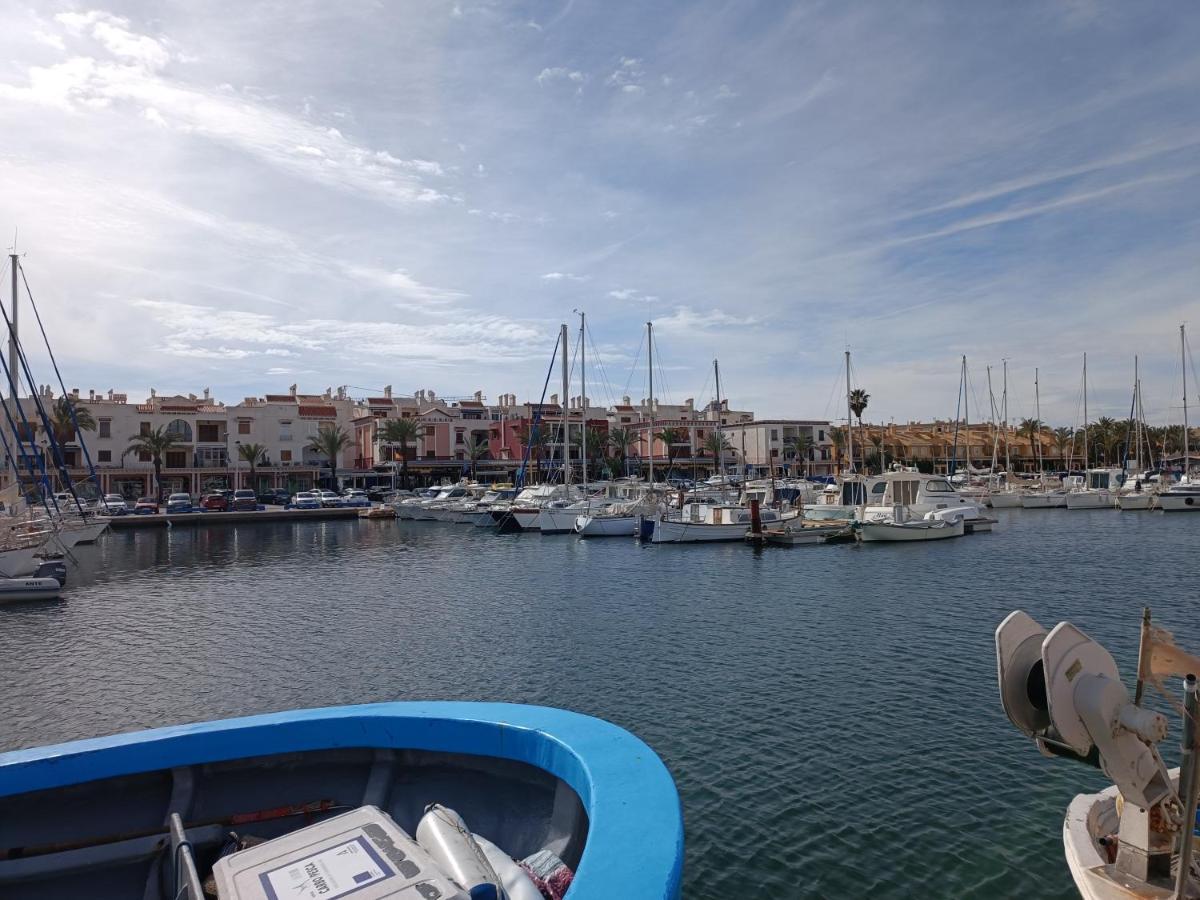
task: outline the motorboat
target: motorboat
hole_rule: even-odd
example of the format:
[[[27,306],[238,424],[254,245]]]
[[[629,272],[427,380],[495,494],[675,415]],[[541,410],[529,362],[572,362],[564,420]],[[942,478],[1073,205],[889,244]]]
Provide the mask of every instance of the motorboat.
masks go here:
[[[1200,511],[1200,482],[1189,480],[1182,480],[1157,495],[1157,506],[1165,512],[1192,511]]]
[[[492,510],[493,523],[502,531],[540,530],[540,514],[543,507],[555,501],[574,501],[579,499],[577,488],[556,484],[541,484],[523,489],[507,508]]]
[[[714,504],[689,502],[684,504],[678,517],[662,517],[654,522],[653,534],[650,539],[652,543],[685,543],[744,540],[747,532],[752,527],[752,511],[748,507],[731,504]],[[761,526],[766,530],[782,521],[779,512],[773,509],[760,509],[759,513]]]
[[[844,538],[854,539],[854,527],[847,523],[821,524],[807,524],[797,521],[764,531],[766,542],[777,545],[790,546],[825,543]]]
[[[1200,659],[1176,646],[1170,633],[1151,625],[1149,609],[1143,613],[1135,692],[1131,698],[1109,651],[1068,621],[1048,629],[1018,609],[1005,618],[994,633],[1000,701],[1008,720],[1046,756],[1066,758],[1099,769],[1114,783],[1104,791],[1076,795],[1067,808],[1062,827],[1063,853],[1079,894],[1086,900],[1139,900],[1200,897],[1200,868],[1194,831],[1200,771],[1200,752],[1191,736],[1200,707],[1195,672],[1200,671]],[[1180,768],[1169,771],[1156,745],[1167,738],[1170,724],[1163,703],[1146,704],[1145,693],[1152,689],[1164,693],[1184,718],[1184,742]],[[1182,704],[1165,686],[1167,680],[1183,686]]]
[[[984,513],[980,502],[956,490],[948,480],[942,476],[912,471],[894,471],[869,479],[867,504],[862,508],[861,518],[864,523],[870,518],[878,522],[881,518],[894,517],[894,510],[898,507],[904,508],[906,519],[920,519],[928,514],[948,510],[960,510],[967,525],[976,519],[984,526],[992,521]]]
[[[1056,488],[1049,485],[1045,485],[1039,489],[1032,490],[1022,495],[1021,502],[1022,508],[1027,509],[1065,508],[1067,504],[1067,496],[1071,491],[1081,489],[1084,484],[1082,476],[1069,475],[1062,478],[1060,487]]]
[[[1118,493],[1126,478],[1124,470],[1120,468],[1095,468],[1086,470],[1084,486],[1068,491],[1066,498],[1066,508],[1071,509],[1089,509],[1116,508]]]
[[[510,900],[539,896],[540,880],[572,900],[678,900],[685,840],[679,798],[671,776],[654,751],[628,732],[599,719],[563,710],[497,703],[401,702],[285,712],[156,729],[0,754],[0,895],[9,900],[126,900],[202,900],[206,878],[224,900],[295,897],[387,896],[457,900],[502,896],[499,871],[511,873]]]

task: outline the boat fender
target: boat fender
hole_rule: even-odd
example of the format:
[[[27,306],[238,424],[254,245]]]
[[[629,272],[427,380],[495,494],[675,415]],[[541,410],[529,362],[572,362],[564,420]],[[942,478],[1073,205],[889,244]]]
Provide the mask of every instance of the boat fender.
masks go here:
[[[430,804],[418,825],[416,831],[416,840],[430,855],[444,873],[466,891],[472,900],[508,900],[499,878],[481,847],[476,841],[458,812],[438,804]]]
[[[544,900],[543,896],[529,875],[515,860],[486,838],[474,833],[472,836],[483,852],[493,869],[499,877],[508,900]]]

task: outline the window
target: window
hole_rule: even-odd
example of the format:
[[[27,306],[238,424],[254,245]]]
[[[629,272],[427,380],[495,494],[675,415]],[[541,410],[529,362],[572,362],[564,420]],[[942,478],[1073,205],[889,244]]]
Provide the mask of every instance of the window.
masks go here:
[[[949,483],[943,480],[937,479],[928,481],[925,486],[926,491],[931,493],[938,492],[952,492],[953,490]]]
[[[770,453],[771,458],[777,458],[779,454],[778,448],[771,448]]]
[[[293,440],[292,433],[292,421],[281,421],[279,424],[280,431],[279,442],[289,442]]]
[[[249,435],[251,432],[251,422],[246,420],[239,420],[238,425],[238,435]]]
[[[98,450],[97,461],[102,463],[111,462],[111,458],[112,454],[111,450]]]
[[[465,443],[465,435],[463,429],[456,429],[455,442],[457,444],[461,444]]]
[[[181,419],[171,420],[166,427],[166,433],[172,435],[180,442],[192,442],[192,429],[190,425],[187,421]]]
[[[222,441],[219,423],[211,422],[199,422],[197,426],[198,439],[200,442],[213,443]]]
[[[98,438],[111,438],[111,419],[101,418],[98,422]]]
[[[139,423],[139,435],[144,436],[151,434],[151,423],[147,421],[143,421]]]
[[[822,428],[818,431],[819,439],[818,437],[819,442],[824,442],[826,439],[825,432]]]
[[[426,454],[426,458],[435,458],[435,451],[431,449],[432,450],[427,450]]]
[[[290,463],[292,460],[292,451],[289,449],[281,449],[280,452],[280,458],[281,462],[285,462]]]
[[[432,439],[435,435],[435,427],[431,425],[427,425],[425,428],[425,437],[428,439]]]
[[[778,441],[778,429],[770,429],[770,441],[774,442]]]

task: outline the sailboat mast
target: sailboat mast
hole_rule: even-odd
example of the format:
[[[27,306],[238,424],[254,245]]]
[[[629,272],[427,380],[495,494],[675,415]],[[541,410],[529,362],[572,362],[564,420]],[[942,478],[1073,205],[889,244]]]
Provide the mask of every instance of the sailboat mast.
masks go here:
[[[586,367],[586,320],[584,312],[580,312],[580,329],[581,405],[580,457],[581,481],[584,498],[586,499],[588,490],[587,424]]]
[[[1188,446],[1188,359],[1186,330],[1186,325],[1180,325],[1180,370],[1183,374],[1183,478],[1187,478],[1188,472],[1188,465],[1192,458]],[[17,320],[13,318],[14,327],[15,329]],[[15,291],[12,296],[17,296]]]
[[[1041,431],[1040,406],[1039,371],[1035,366],[1035,420],[1036,430],[1033,438],[1036,442],[1035,447],[1035,458],[1037,462],[1039,475],[1040,476],[1043,470],[1043,462],[1041,456]]]
[[[571,482],[569,427],[568,411],[569,407],[569,396],[568,327],[564,322],[561,327],[562,361],[562,428],[563,468],[564,486],[569,486]]]
[[[721,448],[718,453],[718,466],[720,475],[724,476],[725,472],[723,448],[724,444],[724,436],[721,427],[721,411],[722,413],[719,361],[715,358],[713,362],[716,394],[717,414],[716,423],[717,435],[721,442]]]
[[[652,487],[654,483],[654,445],[655,441],[654,432],[655,423],[654,410],[653,365],[653,343],[652,322],[647,322],[647,332],[649,403],[649,483]]]
[[[19,255],[13,252],[10,256],[11,270],[11,311],[8,353],[8,362],[11,396],[15,405],[19,395],[20,376],[18,366],[18,281]]]
[[[849,466],[850,472],[854,472],[853,437],[851,407],[850,353],[850,350],[845,350],[846,384],[847,418],[847,447]]]
[[[994,396],[992,381],[991,367],[989,364],[986,368],[989,398],[990,414],[990,429],[992,434],[993,448],[990,467],[989,480],[995,473],[995,469],[998,464],[999,435],[996,425],[996,406]]]
[[[966,472],[964,484],[969,484],[971,473],[970,442],[969,407],[969,387],[967,369],[967,359],[965,354],[962,358],[962,368],[964,411],[965,451],[965,458]]]
[[[1086,473],[1090,465],[1090,459],[1088,449],[1088,427],[1089,423],[1088,414],[1087,381],[1087,355],[1084,351],[1083,358],[1083,416],[1084,420],[1083,437],[1083,468]]]
[[[1007,394],[1007,360],[1002,360],[1003,366],[1003,395],[1002,399],[1003,411],[1003,429],[1005,448],[1005,469],[1007,478],[1011,480],[1010,444],[1009,440],[1008,419]]]

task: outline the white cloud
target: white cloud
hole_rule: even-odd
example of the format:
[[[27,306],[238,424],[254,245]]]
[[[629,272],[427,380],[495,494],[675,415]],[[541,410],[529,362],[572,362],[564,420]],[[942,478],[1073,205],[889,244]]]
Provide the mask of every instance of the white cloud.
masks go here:
[[[546,67],[534,78],[540,86],[557,81],[565,81],[577,84],[581,84],[586,81],[586,76],[580,71],[568,69],[564,67]]]
[[[621,57],[618,65],[606,80],[606,84],[619,88],[623,91],[630,93],[642,92],[641,80],[645,77],[641,58]]]
[[[423,183],[420,176],[445,174],[438,163],[424,159],[404,160],[353,142],[335,128],[323,128],[264,103],[250,92],[227,89],[205,90],[171,79],[163,73],[171,58],[166,41],[132,31],[127,20],[101,12],[59,14],[56,18],[68,30],[95,43],[95,56],[76,56],[55,65],[28,67],[25,85],[0,83],[0,98],[72,111],[130,107],[154,124],[228,145],[286,172],[330,187],[362,192],[395,204],[424,204],[448,199],[444,193]]]
[[[685,305],[675,306],[674,312],[670,316],[654,319],[655,327],[663,331],[678,333],[683,333],[721,328],[743,328],[762,324],[758,318],[751,316],[736,316],[718,309],[699,311]]]
[[[721,84],[714,95],[714,99],[721,100],[736,98],[739,94],[731,89],[727,84]]]
[[[541,278],[546,281],[562,281],[583,282],[588,280],[588,276],[582,276],[567,272],[562,272],[554,271],[542,275]]]

